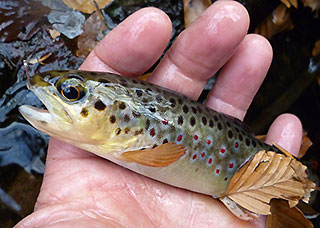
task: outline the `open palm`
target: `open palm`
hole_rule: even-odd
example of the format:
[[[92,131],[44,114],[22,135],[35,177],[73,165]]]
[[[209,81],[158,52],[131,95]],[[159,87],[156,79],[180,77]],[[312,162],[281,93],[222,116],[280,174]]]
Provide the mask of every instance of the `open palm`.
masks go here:
[[[16,227],[113,227],[264,227],[263,216],[254,222],[246,222],[235,217],[219,201],[207,196],[169,186],[134,173],[92,154],[64,143],[51,137],[49,146],[44,179],[34,212],[19,223]],[[209,107],[243,119],[247,109],[266,74],[272,59],[272,49],[265,39],[257,35],[247,35],[249,20],[247,12],[240,4],[230,1],[217,1],[202,16],[180,35],[149,79],[153,83],[178,91],[193,99],[197,99],[209,78],[223,66],[216,83],[206,102]],[[107,71],[129,76],[136,76],[141,74],[153,65],[161,55],[171,36],[171,22],[163,12],[154,8],[145,8],[133,14],[107,35],[92,52],[80,68],[84,70]],[[277,119],[269,130],[267,141],[275,141],[293,153],[297,153],[301,139],[301,125],[298,119],[291,115],[282,115]]]

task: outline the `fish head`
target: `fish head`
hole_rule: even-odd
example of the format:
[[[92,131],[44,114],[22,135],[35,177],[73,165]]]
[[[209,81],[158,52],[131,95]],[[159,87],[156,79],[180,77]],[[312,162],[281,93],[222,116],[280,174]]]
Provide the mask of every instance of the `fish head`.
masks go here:
[[[49,135],[72,144],[75,142],[78,144],[98,144],[103,142],[109,128],[105,126],[106,115],[101,113],[112,109],[113,101],[115,95],[114,89],[103,86],[88,72],[80,71],[49,71],[35,75],[28,80],[28,87],[43,103],[47,110],[40,109],[35,107],[24,105],[19,108],[19,110],[25,119],[26,119],[36,128]],[[100,99],[101,93],[103,93],[103,103]]]

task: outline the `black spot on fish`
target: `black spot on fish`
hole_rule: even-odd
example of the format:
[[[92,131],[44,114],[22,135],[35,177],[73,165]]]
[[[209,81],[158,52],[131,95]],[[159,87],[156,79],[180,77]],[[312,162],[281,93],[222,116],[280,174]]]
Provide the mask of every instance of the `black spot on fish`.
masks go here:
[[[101,79],[98,79],[98,83],[99,82],[107,84],[112,83],[110,81],[103,78],[99,78]]]
[[[228,132],[228,136],[230,139],[233,138],[233,133],[230,129]]]
[[[143,81],[140,81],[140,84],[144,86],[147,84]]]
[[[119,128],[118,127],[115,131],[115,134],[118,135],[121,133],[121,129]]]
[[[146,130],[148,130],[150,126],[150,120],[148,118],[146,121],[146,127],[145,125]]]
[[[112,117],[111,115],[109,119],[112,124],[116,122],[116,118],[113,114]]]
[[[215,115],[213,117],[216,122],[218,121],[218,117],[219,116]]]
[[[120,84],[126,87],[128,86],[127,81],[126,79],[122,78],[120,78]]]
[[[245,140],[246,146],[250,146],[250,141],[247,137]]]
[[[96,107],[94,108],[100,111],[103,111],[106,107],[106,105],[100,100],[99,100],[95,103],[94,107]]]
[[[235,127],[235,130],[237,133],[240,132],[239,128]]]
[[[82,108],[81,113],[80,111],[81,116],[86,117],[89,115],[89,111],[85,108]]]
[[[226,124],[230,129],[231,125],[229,121],[226,121]]]
[[[202,119],[203,126],[204,125],[208,124],[207,123],[207,118],[203,116]]]
[[[183,101],[181,100],[183,99],[178,98],[178,103],[181,105]]]
[[[193,126],[194,126],[196,122],[195,117],[192,116],[190,119],[190,125]]]
[[[176,100],[174,98],[170,98],[171,106],[171,107],[175,107],[176,105]]]
[[[125,134],[128,134],[130,132],[130,128],[125,128],[124,132],[125,130]]]
[[[149,107],[148,109],[152,112],[154,112],[152,113],[156,112],[156,109],[153,107]]]
[[[184,117],[180,116],[178,118],[178,124],[181,125],[183,124],[183,118]]]
[[[225,176],[224,181],[227,181],[228,179],[228,177],[226,177]]]
[[[149,102],[147,98],[143,98],[142,101],[142,102],[147,103]]]
[[[168,143],[168,141],[169,140],[165,139],[163,140],[163,144]]]
[[[141,116],[142,115],[138,112],[134,111],[132,111],[132,114],[134,118],[137,118]]]
[[[122,101],[119,105],[119,108],[122,110],[124,110],[126,107],[125,103],[123,102]]]
[[[90,75],[95,76],[99,75],[99,73],[97,72],[90,72]]]
[[[148,88],[147,87],[146,92],[150,95],[152,95],[152,91],[153,93],[152,89]]]
[[[217,125],[217,126],[219,130],[223,130],[221,129],[223,128],[221,123],[219,121]]]
[[[253,139],[251,142],[253,147],[255,148],[256,146],[256,141]]]
[[[136,130],[134,133],[134,137],[135,136],[139,135],[143,133],[143,129],[138,129],[140,130]]]
[[[184,113],[188,113],[189,111],[189,109],[187,105],[184,105],[183,107],[183,111]]]
[[[125,122],[129,122],[130,120],[130,119],[129,115],[125,114],[127,115],[124,115],[124,120]]]
[[[194,107],[191,108],[193,113],[196,114],[197,113],[197,109]]]
[[[141,97],[143,94],[144,93],[140,90],[136,90],[136,93],[138,97]]]
[[[131,81],[135,84],[138,84],[138,81],[134,79]]]
[[[242,133],[241,135],[240,133],[238,137],[241,142],[243,139]]]
[[[161,95],[158,95],[156,96],[156,100],[159,104],[162,100],[162,99]]]
[[[210,119],[209,122],[209,127],[212,128],[213,128],[214,125],[213,120]]]
[[[199,106],[197,106],[197,109],[199,113],[202,113],[202,108]]]

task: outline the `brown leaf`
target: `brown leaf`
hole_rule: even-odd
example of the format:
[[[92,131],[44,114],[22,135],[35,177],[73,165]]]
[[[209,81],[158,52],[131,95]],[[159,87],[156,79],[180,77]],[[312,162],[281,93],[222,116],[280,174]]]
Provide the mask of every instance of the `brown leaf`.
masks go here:
[[[95,13],[91,14],[89,18],[86,21],[83,28],[83,33],[79,36],[77,44],[78,48],[79,49],[75,52],[77,56],[82,56],[86,57],[94,48],[103,37],[103,33],[107,28],[107,27],[104,22],[103,16],[101,15],[100,11],[96,11]]]
[[[99,9],[100,9],[104,8],[107,4],[113,1],[114,0],[62,0],[68,7],[81,11],[81,12],[90,14],[98,9],[97,8],[98,5]],[[97,6],[95,5],[97,4]],[[95,3],[96,1],[96,4]]]
[[[304,165],[295,159],[272,151],[267,152],[263,151],[260,151],[249,161],[233,176],[227,189],[223,196],[221,197],[223,202],[229,200],[223,199],[226,198],[233,201],[243,208],[253,213],[262,214],[266,215],[270,214],[270,200],[274,198],[278,198],[287,200],[291,208],[299,202],[299,200],[308,201],[310,196],[310,192],[314,190],[315,184],[307,179],[306,168]]]
[[[269,39],[270,39],[276,34],[284,31],[288,31],[293,29],[294,27],[291,17],[290,11],[287,7],[282,4],[281,4],[264,20],[255,28],[255,33],[261,34]]]
[[[320,54],[320,40],[317,40],[314,45],[312,52],[312,56],[314,57]]]
[[[186,28],[208,8],[211,4],[211,0],[183,0],[184,8],[184,16],[185,26]]]
[[[286,7],[290,8],[292,4],[296,9],[298,6],[297,0],[282,0],[280,1],[286,5]]]
[[[302,0],[302,3],[303,1],[305,7],[307,6],[311,8],[312,10],[313,11],[318,10],[320,7],[320,1],[318,0]]]
[[[289,227],[292,228],[313,228],[313,224],[306,218],[304,216],[302,212],[296,207],[290,207],[287,201],[279,199],[272,199],[270,203],[271,207],[271,215],[268,216],[267,221],[267,228]]]
[[[307,133],[305,132],[303,132],[303,136],[301,146],[299,151],[298,158],[302,158],[306,153],[309,148],[313,143],[312,142],[307,135]]]

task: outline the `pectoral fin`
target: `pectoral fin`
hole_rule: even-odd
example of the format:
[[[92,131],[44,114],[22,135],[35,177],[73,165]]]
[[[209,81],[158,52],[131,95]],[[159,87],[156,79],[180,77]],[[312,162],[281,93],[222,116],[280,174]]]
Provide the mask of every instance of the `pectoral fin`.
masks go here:
[[[169,165],[177,160],[182,156],[185,154],[185,147],[179,144],[171,143],[167,143],[161,145],[154,148],[149,148],[141,150],[131,151],[125,152],[121,154],[121,157],[125,160],[129,162],[134,162],[143,165],[153,167],[165,167]]]

